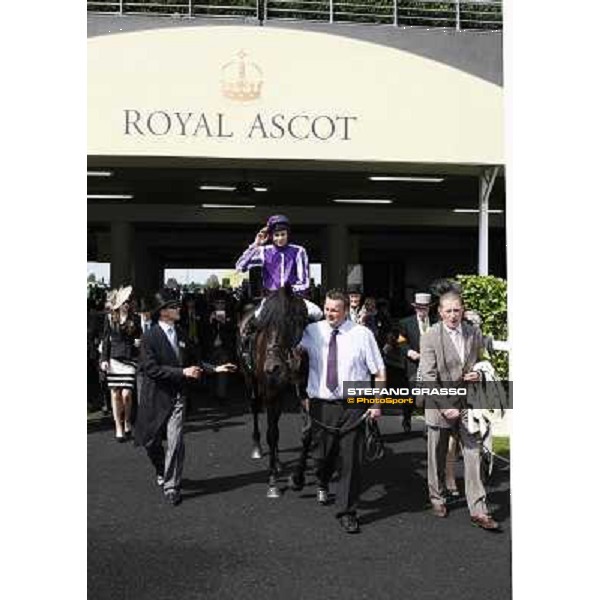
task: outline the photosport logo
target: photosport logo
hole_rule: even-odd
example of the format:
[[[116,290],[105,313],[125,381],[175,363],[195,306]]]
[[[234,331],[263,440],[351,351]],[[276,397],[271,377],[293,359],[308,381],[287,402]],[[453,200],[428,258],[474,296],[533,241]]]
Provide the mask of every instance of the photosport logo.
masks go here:
[[[375,405],[383,409],[395,411],[411,405],[419,407],[440,409],[449,408],[481,409],[486,410],[504,410],[512,408],[512,382],[508,381],[486,382],[464,382],[457,384],[453,382],[421,382],[410,387],[377,387],[368,382],[344,382],[343,387],[344,406],[348,408],[367,408]]]

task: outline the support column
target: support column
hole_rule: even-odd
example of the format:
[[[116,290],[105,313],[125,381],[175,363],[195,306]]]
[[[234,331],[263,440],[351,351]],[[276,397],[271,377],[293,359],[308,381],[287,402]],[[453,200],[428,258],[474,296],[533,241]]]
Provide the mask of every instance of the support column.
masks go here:
[[[162,267],[159,259],[155,251],[140,240],[136,239],[134,255],[133,285],[138,297],[147,296],[151,296],[163,286],[162,277]]]
[[[111,224],[111,244],[110,267],[111,265],[110,277],[111,287],[114,288],[123,285],[127,285],[132,283],[133,251],[133,226],[130,222],[122,221],[113,221]]]
[[[332,224],[326,226],[325,235],[325,246],[324,267],[323,272],[324,278],[323,282],[325,290],[333,288],[338,288],[345,289],[347,280],[349,248],[349,235],[347,226],[340,224]]]
[[[489,275],[489,198],[497,175],[500,167],[492,167],[484,170],[480,176],[479,195],[479,240],[478,263],[478,275]]]

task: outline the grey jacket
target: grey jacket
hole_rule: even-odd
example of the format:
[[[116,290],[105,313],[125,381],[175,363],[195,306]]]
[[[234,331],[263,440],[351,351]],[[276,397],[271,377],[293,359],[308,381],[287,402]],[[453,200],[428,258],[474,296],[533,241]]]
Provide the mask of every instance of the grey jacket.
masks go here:
[[[442,323],[438,322],[434,325],[421,337],[420,348],[420,368],[423,382],[453,383],[457,384],[461,382],[465,374],[471,371],[475,363],[479,362],[483,347],[483,340],[481,332],[466,322],[461,323],[465,358],[462,362],[450,337]],[[426,425],[444,428],[450,428],[454,425],[445,419],[438,408],[425,408],[425,415]],[[460,397],[456,397],[455,407],[460,408],[464,406],[464,402]],[[429,402],[425,406],[435,406],[435,401]],[[444,406],[449,406],[446,402]]]

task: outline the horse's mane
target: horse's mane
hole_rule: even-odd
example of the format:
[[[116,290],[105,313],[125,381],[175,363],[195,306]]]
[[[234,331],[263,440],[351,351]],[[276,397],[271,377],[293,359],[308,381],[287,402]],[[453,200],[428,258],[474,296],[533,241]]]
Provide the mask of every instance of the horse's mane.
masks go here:
[[[286,344],[297,344],[301,335],[307,319],[307,310],[305,304],[302,299],[294,296],[290,287],[286,285],[284,288],[280,288],[277,292],[266,300],[257,323],[260,330],[277,330],[285,339]]]

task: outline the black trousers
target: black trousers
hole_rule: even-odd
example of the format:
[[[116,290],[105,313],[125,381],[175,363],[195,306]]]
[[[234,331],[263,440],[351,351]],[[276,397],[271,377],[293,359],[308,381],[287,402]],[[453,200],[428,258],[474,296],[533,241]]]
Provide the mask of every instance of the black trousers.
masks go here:
[[[336,496],[336,516],[356,513],[361,487],[361,466],[363,458],[365,430],[364,421],[354,427],[359,421],[364,411],[344,408],[341,402],[337,402],[317,399],[310,399],[310,415],[313,420],[314,434],[316,442],[315,462],[317,478],[320,486],[327,488],[339,458],[339,479]],[[326,427],[345,430],[341,432],[330,430]]]

